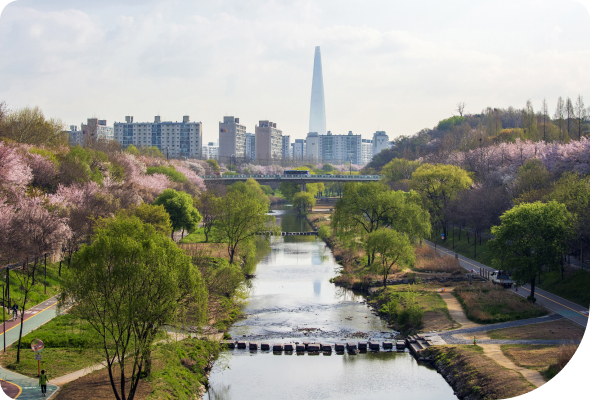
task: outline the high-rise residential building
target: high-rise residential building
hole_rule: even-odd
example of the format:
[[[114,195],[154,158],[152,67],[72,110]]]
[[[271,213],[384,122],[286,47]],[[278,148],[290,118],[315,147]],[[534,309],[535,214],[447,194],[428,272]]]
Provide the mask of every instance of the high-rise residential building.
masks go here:
[[[189,116],[183,116],[183,122],[161,121],[161,116],[155,116],[154,122],[133,122],[133,116],[125,116],[125,122],[114,122],[114,133],[115,139],[125,148],[131,145],[138,147],[148,147],[155,146],[166,155],[170,157],[186,157],[201,158],[202,154],[202,122],[190,122]]]
[[[326,135],[326,125],[325,106],[322,67],[321,58],[320,47],[316,46],[315,51],[312,84],[309,127],[309,132],[316,132],[320,135]]]
[[[369,139],[362,139],[362,152],[361,163],[358,165],[365,165],[369,163],[373,157],[373,140]]]
[[[239,124],[239,118],[235,118],[232,116],[224,116],[223,121],[219,123],[219,159],[225,161],[231,157],[238,158],[245,158],[246,154],[246,126]]]
[[[291,157],[290,139],[290,135],[286,135],[282,136],[282,155],[283,159],[290,159]]]
[[[246,133],[245,155],[246,160],[254,162],[256,158],[255,138],[255,134],[250,133]]]
[[[310,161],[314,161],[327,163],[340,164],[349,162],[360,165],[362,164],[362,140],[361,135],[354,135],[351,130],[347,135],[333,135],[329,130],[326,135],[319,135],[315,132],[310,132],[307,137],[306,142],[307,146],[307,157]]]
[[[260,120],[258,125],[255,128],[255,138],[256,158],[257,162],[263,165],[268,165],[274,160],[278,160],[282,158],[282,131],[276,128],[276,123],[266,120]]]
[[[389,138],[385,131],[376,131],[373,135],[373,141],[372,139],[373,145],[373,156],[380,153],[383,149],[387,149],[391,147],[390,146]]]
[[[219,158],[219,147],[217,143],[215,142],[208,142],[207,145],[203,145],[202,152],[202,157],[205,159],[211,159],[218,160]]]
[[[83,146],[89,143],[93,143],[99,141],[109,141],[114,140],[114,127],[110,126],[107,126],[107,121],[96,118],[88,118],[86,124],[81,124],[81,128],[79,131],[76,125],[70,125],[69,137],[68,140],[71,145],[79,145]]]
[[[291,144],[292,149],[291,153],[291,157],[295,160],[302,160],[306,159],[306,140],[304,139],[295,139],[294,143]]]

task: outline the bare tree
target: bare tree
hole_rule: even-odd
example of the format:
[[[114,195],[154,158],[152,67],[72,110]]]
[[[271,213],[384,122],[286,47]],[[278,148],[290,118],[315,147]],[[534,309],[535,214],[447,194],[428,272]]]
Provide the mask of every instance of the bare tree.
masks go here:
[[[578,126],[578,140],[581,140],[583,126],[586,120],[587,115],[582,95],[578,95],[575,106],[575,116],[577,120]]]
[[[559,136],[560,140],[563,140],[563,126],[565,109],[565,105],[563,100],[561,96],[558,99],[556,109],[554,115],[554,119],[558,120],[559,124],[559,130],[560,134]]]
[[[543,125],[543,141],[547,142],[546,141],[546,132],[548,113],[548,108],[547,103],[545,97],[542,102]]]
[[[465,102],[460,102],[456,104],[457,109],[456,110],[460,115],[462,117],[464,112],[465,106]]]
[[[565,104],[565,112],[567,120],[566,122],[568,137],[572,138],[571,137],[570,132],[570,126],[571,120],[574,116],[574,110],[572,102],[570,98],[568,97]]]

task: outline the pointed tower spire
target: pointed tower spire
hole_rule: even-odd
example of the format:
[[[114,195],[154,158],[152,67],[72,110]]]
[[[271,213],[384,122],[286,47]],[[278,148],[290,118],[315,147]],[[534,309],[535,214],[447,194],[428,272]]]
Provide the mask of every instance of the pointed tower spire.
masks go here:
[[[311,102],[310,111],[309,132],[316,132],[320,135],[326,135],[326,125],[325,108],[324,93],[320,46],[316,46],[315,50],[313,74],[312,85]]]

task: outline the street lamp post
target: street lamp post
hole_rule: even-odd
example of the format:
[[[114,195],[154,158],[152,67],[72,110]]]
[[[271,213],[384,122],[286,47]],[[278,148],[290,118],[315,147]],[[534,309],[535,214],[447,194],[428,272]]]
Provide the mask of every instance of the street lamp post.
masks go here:
[[[47,253],[45,253],[44,256],[44,290],[44,294],[47,294],[46,287],[47,287],[46,283],[47,273],[47,265],[46,261],[47,257]]]
[[[5,285],[2,285],[2,291],[3,295],[2,299],[3,309],[3,330],[4,348],[4,354],[6,351],[6,338],[5,319]]]

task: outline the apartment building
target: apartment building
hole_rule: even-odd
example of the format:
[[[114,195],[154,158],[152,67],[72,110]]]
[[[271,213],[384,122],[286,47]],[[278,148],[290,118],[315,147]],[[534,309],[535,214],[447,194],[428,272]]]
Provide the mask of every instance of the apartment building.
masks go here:
[[[239,118],[235,118],[232,116],[224,116],[223,121],[219,123],[219,158],[224,161],[229,159],[230,157],[239,158],[244,158],[246,153],[246,127],[239,122]]]
[[[110,126],[107,126],[107,121],[96,118],[88,118],[86,124],[82,124],[80,129],[75,125],[70,125],[70,130],[68,133],[68,140],[71,145],[77,145],[84,146],[90,142],[105,141],[109,141],[114,140],[114,127]]]
[[[276,124],[268,120],[260,120],[258,125],[255,128],[255,138],[256,160],[262,165],[268,164],[274,160],[278,160],[282,158],[282,148],[283,144],[282,137],[282,131],[276,128]]]
[[[160,116],[155,116],[154,122],[133,122],[133,116],[125,116],[125,122],[114,122],[114,138],[125,148],[131,145],[138,147],[146,147],[155,146],[166,155],[170,157],[185,157],[202,158],[202,122],[190,122],[189,116],[183,116],[182,122],[162,121]]]

